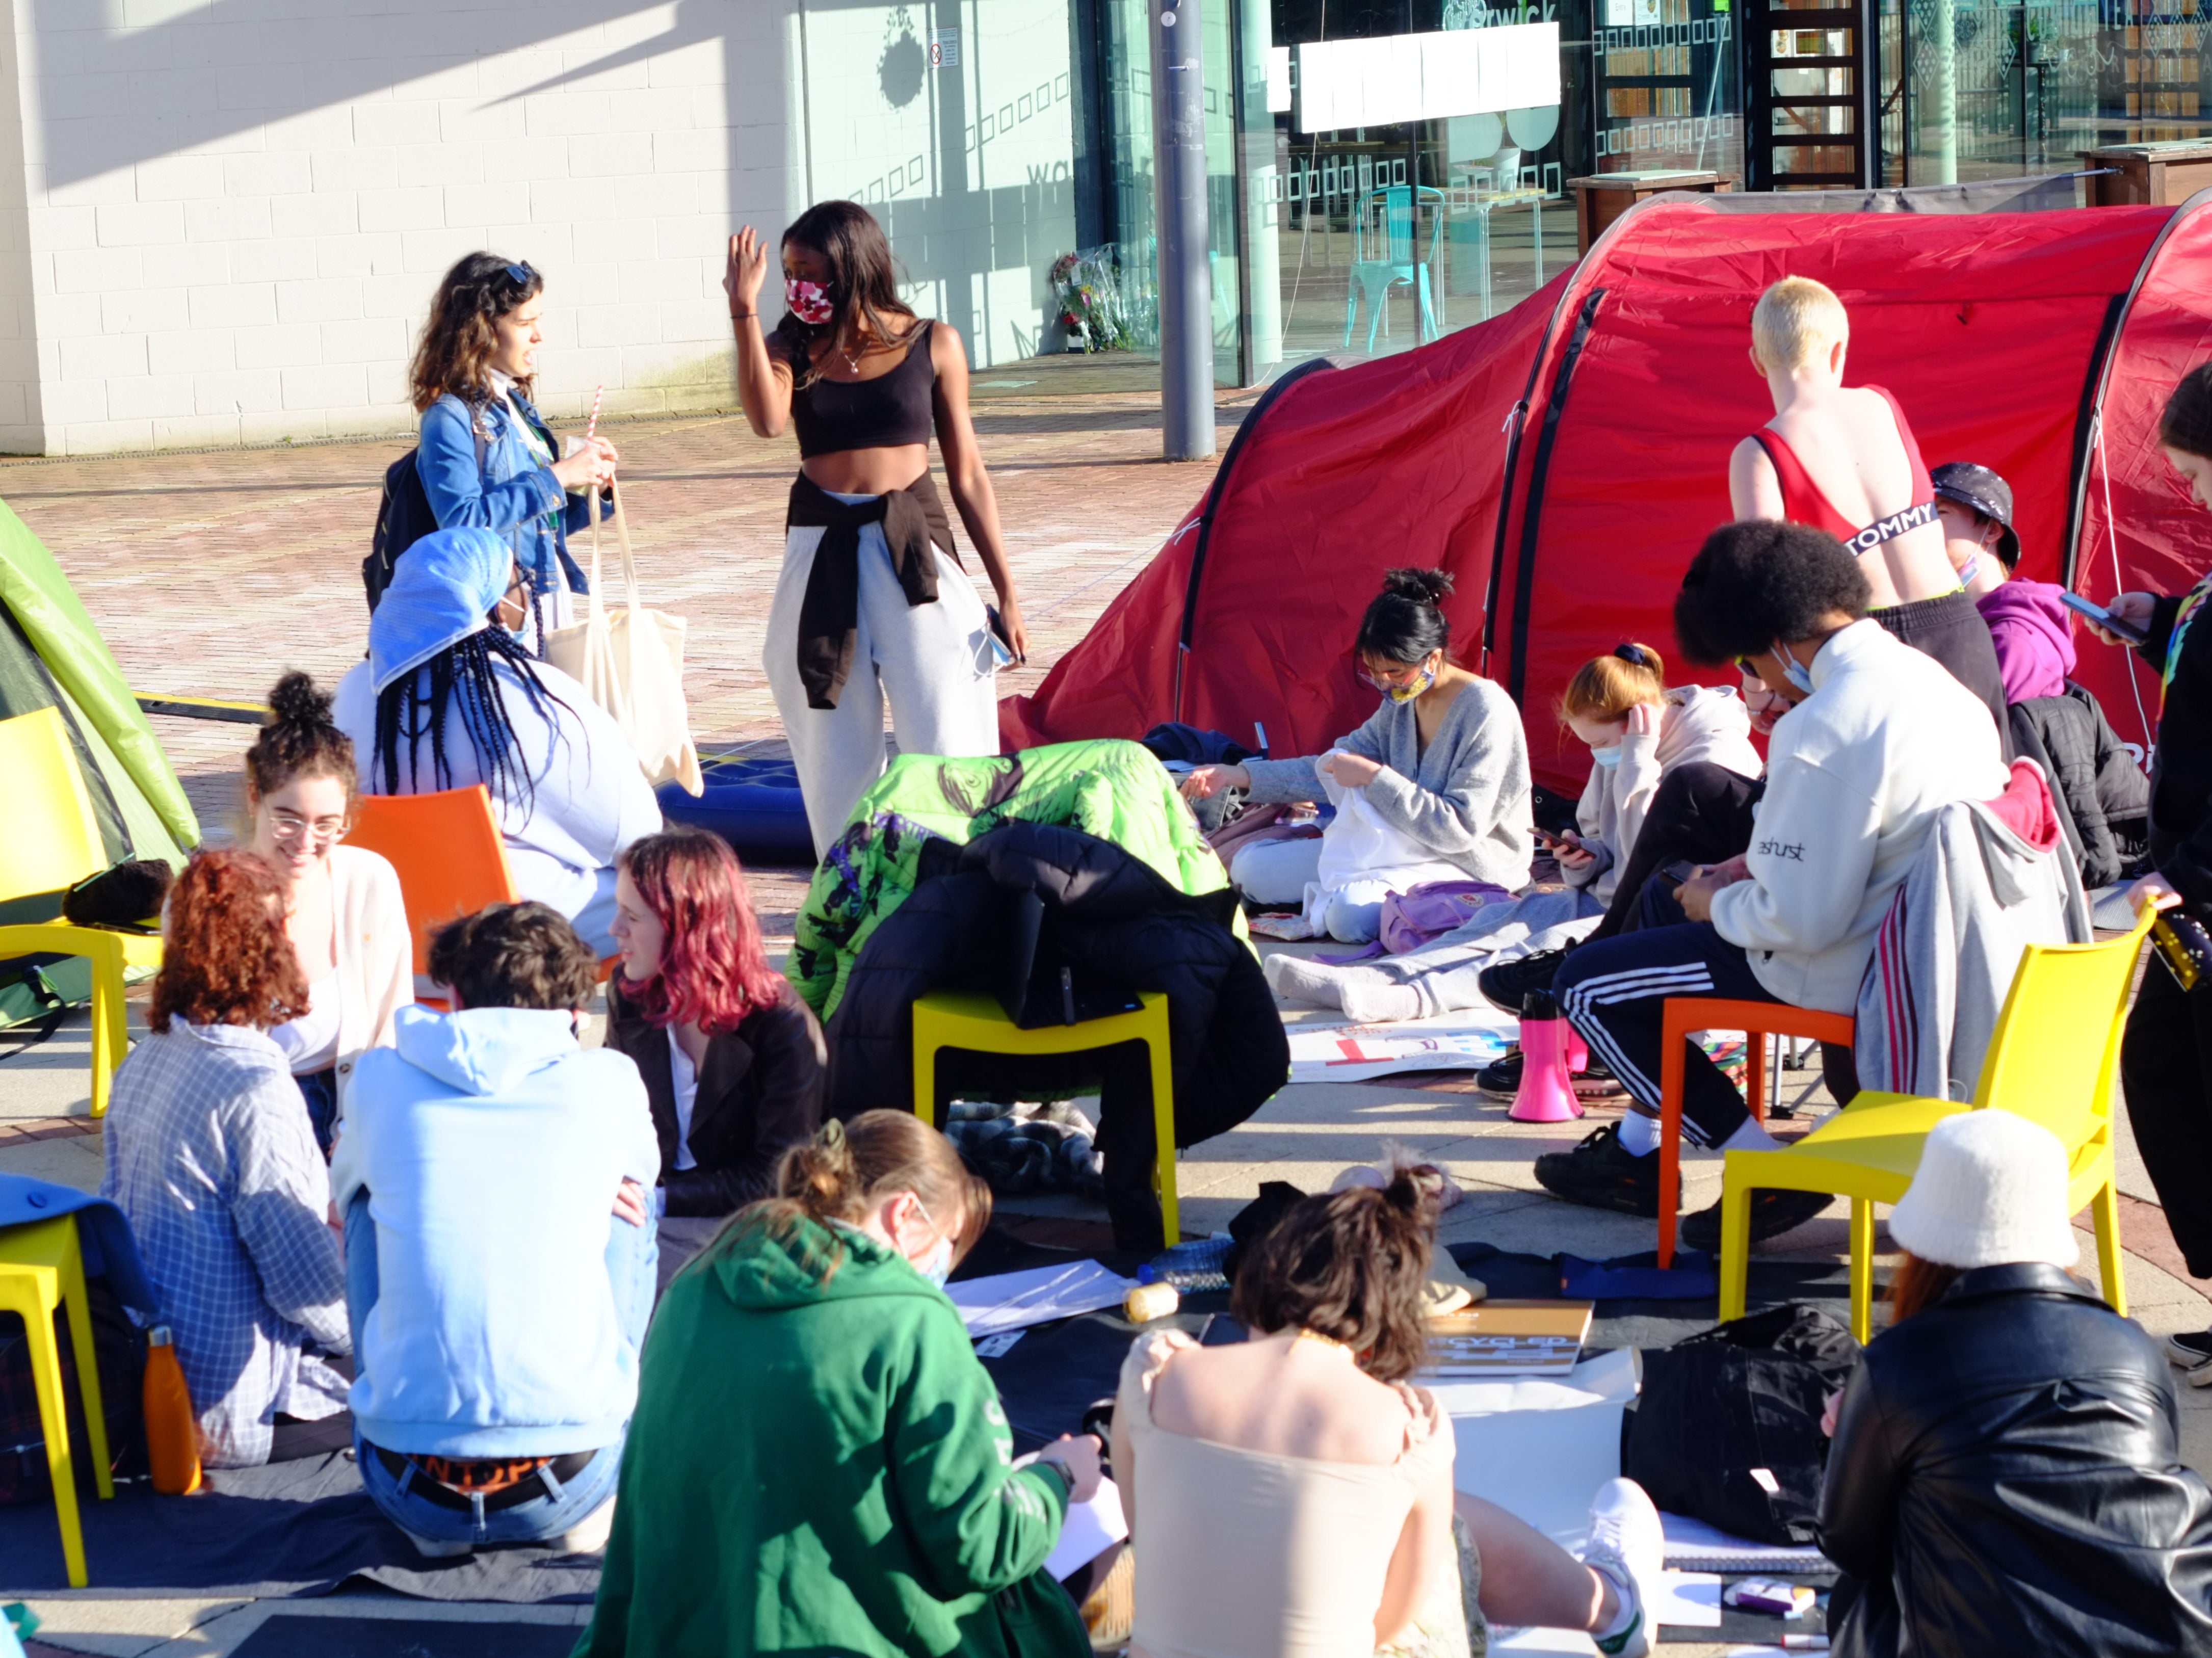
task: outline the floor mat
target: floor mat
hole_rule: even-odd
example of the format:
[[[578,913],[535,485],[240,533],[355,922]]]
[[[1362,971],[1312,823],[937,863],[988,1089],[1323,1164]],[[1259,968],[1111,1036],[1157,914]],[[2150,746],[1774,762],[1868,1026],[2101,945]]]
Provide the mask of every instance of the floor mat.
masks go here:
[[[596,1594],[599,1558],[561,1554],[552,1546],[501,1546],[453,1560],[425,1561],[368,1500],[350,1457],[328,1454],[263,1468],[212,1472],[208,1493],[186,1498],[158,1497],[145,1482],[118,1486],[115,1498],[102,1503],[82,1487],[79,1502],[91,1586],[98,1590],[161,1589],[261,1598],[326,1594],[355,1579],[423,1599],[530,1603],[589,1601]],[[68,1587],[55,1515],[51,1504],[0,1508],[0,1599]]]
[[[319,1658],[565,1658],[576,1644],[580,1631],[567,1625],[430,1621],[420,1619],[322,1617],[281,1614],[271,1617],[235,1649],[235,1658],[293,1658],[309,1652]]]

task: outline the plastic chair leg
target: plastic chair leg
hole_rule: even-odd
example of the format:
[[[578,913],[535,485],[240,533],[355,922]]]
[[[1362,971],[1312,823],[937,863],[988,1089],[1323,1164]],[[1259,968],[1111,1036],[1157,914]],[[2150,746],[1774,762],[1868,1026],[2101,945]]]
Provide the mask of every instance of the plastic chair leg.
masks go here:
[[[88,1297],[81,1254],[72,1236],[72,1243],[61,1268],[60,1295],[68,1316],[81,1404],[86,1422],[98,1497],[103,1500],[113,1498],[112,1461],[107,1440]]]
[[[2103,1291],[2113,1311],[2124,1317],[2128,1312],[2124,1285],[2116,1184],[2110,1177],[2092,1200],[2092,1207]]]
[[[917,1029],[914,1042],[913,1082],[914,1085],[913,1108],[915,1114],[933,1127],[942,1127],[936,1122],[935,1078],[937,1045]]]
[[[1351,346],[1356,319],[1359,288],[1356,276],[1347,276],[1347,299],[1343,346],[1347,350]]]
[[[1171,1056],[1165,1035],[1147,1041],[1155,1121],[1155,1181],[1159,1193],[1166,1243],[1170,1248],[1182,1242],[1176,1171],[1176,1151]]]
[[[1852,1334],[1863,1345],[1870,1339],[1875,1222],[1873,1200],[1854,1198],[1851,1202],[1850,1227],[1850,1282]]]
[[[1724,1175],[1722,1204],[1722,1245],[1719,1273],[1719,1316],[1722,1321],[1743,1316],[1747,1305],[1751,1187],[1738,1186]]]
[[[1369,292],[1370,325],[1365,350],[1370,356],[1374,353],[1376,333],[1387,313],[1389,288],[1387,284],[1377,289]]]
[[[62,1376],[52,1328],[53,1305],[46,1303],[42,1310],[23,1309],[29,1356],[69,1582],[72,1588],[86,1588],[88,1582],[75,1483],[75,1473]]]
[[[108,1108],[112,1077],[127,1052],[127,1017],[121,954],[115,950],[91,958],[94,994],[91,1023],[90,1114],[95,1119],[103,1118]]]
[[[1441,337],[1432,307],[1428,268],[1424,264],[1417,268],[1418,295],[1420,313],[1421,340],[1424,344]]]

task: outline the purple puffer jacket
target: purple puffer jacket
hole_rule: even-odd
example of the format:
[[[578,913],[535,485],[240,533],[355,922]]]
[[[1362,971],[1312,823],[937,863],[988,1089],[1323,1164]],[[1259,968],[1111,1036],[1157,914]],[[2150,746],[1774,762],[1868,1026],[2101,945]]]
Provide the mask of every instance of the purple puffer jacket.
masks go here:
[[[1978,598],[1977,606],[1990,627],[2008,704],[2063,695],[2065,683],[2076,664],[2071,635],[2071,613],[2060,603],[2061,586],[2014,579]]]

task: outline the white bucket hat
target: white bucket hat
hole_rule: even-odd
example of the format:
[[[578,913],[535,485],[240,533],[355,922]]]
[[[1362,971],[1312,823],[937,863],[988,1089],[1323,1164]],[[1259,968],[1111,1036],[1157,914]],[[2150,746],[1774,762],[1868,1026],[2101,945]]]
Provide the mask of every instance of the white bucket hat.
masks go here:
[[[2079,1245],[2069,1220],[2067,1157],[2058,1139],[2042,1127],[1999,1108],[1971,1110],[1943,1120],[1929,1133],[1914,1180],[1893,1212],[1889,1231],[1896,1243],[1922,1260],[1960,1269],[2015,1263],[2043,1263],[2069,1268],[2079,1260]]]

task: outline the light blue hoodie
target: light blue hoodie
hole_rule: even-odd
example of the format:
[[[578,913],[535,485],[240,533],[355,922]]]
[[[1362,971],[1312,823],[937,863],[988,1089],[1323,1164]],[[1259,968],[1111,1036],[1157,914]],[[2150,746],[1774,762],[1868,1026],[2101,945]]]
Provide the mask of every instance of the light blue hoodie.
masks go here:
[[[557,1455],[598,1448],[619,1436],[635,1406],[638,1356],[620,1329],[605,1259],[617,1187],[627,1177],[650,1191],[659,1177],[659,1151],[643,1084],[631,1060],[616,1051],[579,1049],[568,1012],[492,1008],[441,1015],[411,1005],[397,1015],[395,1048],[372,1049],[360,1059],[331,1172],[339,1212],[364,1188],[376,1230],[379,1297],[359,1335],[350,1405],[361,1433],[374,1444],[403,1453],[477,1458]]]

